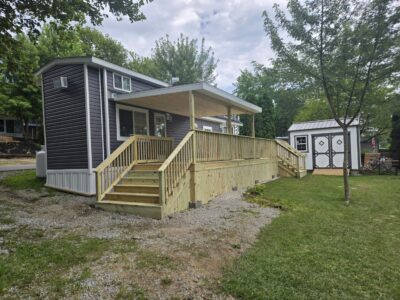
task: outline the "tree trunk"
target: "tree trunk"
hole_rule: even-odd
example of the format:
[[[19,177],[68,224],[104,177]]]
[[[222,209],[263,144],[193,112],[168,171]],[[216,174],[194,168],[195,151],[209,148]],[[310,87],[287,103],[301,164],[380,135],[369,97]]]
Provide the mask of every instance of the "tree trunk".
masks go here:
[[[346,204],[350,204],[350,196],[349,175],[349,146],[348,127],[346,126],[343,127],[344,147],[344,151],[343,170],[344,190],[344,199]]]

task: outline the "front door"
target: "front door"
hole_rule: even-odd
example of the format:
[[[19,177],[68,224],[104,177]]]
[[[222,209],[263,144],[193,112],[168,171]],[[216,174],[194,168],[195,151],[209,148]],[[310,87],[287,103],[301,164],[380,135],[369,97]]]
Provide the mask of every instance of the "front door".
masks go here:
[[[313,145],[313,168],[343,168],[344,154],[344,139],[342,133],[329,133],[331,134],[312,135]],[[351,167],[351,158],[350,154],[351,152],[350,138],[348,136],[349,146],[349,167]]]

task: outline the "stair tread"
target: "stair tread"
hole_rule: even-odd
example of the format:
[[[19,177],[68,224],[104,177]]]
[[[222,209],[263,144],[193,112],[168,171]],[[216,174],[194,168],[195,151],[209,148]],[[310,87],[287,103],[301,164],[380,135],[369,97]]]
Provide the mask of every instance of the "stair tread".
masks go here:
[[[153,203],[134,202],[129,202],[114,200],[110,200],[104,199],[97,203],[113,204],[126,205],[135,206],[152,207],[159,208],[163,207],[159,204]]]
[[[125,187],[144,187],[153,188],[157,188],[160,186],[157,184],[131,184],[120,183],[116,184],[116,186]]]
[[[130,196],[135,196],[152,197],[159,197],[159,194],[143,193],[136,193],[120,192],[110,192],[106,194],[109,195],[113,195]]]
[[[154,180],[158,180],[158,177],[141,176],[140,176],[124,176],[123,179],[141,179]]]

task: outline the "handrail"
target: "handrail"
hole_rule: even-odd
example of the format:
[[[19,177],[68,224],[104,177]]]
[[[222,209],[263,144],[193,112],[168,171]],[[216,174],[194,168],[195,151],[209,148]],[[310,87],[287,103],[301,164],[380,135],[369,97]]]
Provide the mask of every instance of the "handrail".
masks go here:
[[[289,144],[283,141],[278,140],[274,140],[276,141],[277,149],[277,153],[278,159],[294,168],[298,174],[306,169],[305,162],[305,155],[294,148]]]
[[[130,137],[124,142],[106,159],[95,169],[96,175],[96,181],[97,201],[101,201],[105,196],[126,173],[132,168],[134,164],[141,162],[162,162],[171,153],[173,145],[173,138],[156,137],[141,135],[135,135]]]
[[[163,204],[167,203],[169,196],[173,194],[173,191],[176,187],[181,179],[194,161],[194,131],[189,131],[170,155],[163,163],[158,170],[159,174],[160,190],[160,203]]]
[[[290,152],[291,152],[296,155],[300,155],[305,156],[304,153],[303,153],[299,151],[293,147],[288,143],[284,141],[278,139],[274,140],[281,146],[288,150]]]

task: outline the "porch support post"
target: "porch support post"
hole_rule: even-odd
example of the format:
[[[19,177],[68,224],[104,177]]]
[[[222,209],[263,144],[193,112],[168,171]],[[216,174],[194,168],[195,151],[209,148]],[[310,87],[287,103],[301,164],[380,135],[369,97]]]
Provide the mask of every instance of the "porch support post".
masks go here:
[[[251,136],[253,139],[253,158],[258,158],[256,157],[256,153],[255,136],[255,114],[252,114],[251,117]]]
[[[253,113],[251,116],[251,137],[253,137],[254,139],[255,135],[255,116]]]
[[[191,144],[192,152],[193,162],[191,170],[190,187],[190,197],[191,203],[190,201],[189,207],[196,207],[196,201],[197,197],[196,192],[196,163],[197,159],[196,138],[196,133],[195,131],[192,137],[192,146]],[[195,104],[194,95],[192,91],[189,91],[189,112],[190,124],[190,128],[191,132],[196,130],[195,121]]]
[[[189,94],[189,106],[190,124],[190,130],[195,130],[195,111],[194,96],[192,91],[190,91]]]
[[[233,134],[232,125],[232,119],[231,108],[229,105],[227,108],[227,133],[229,134]]]

